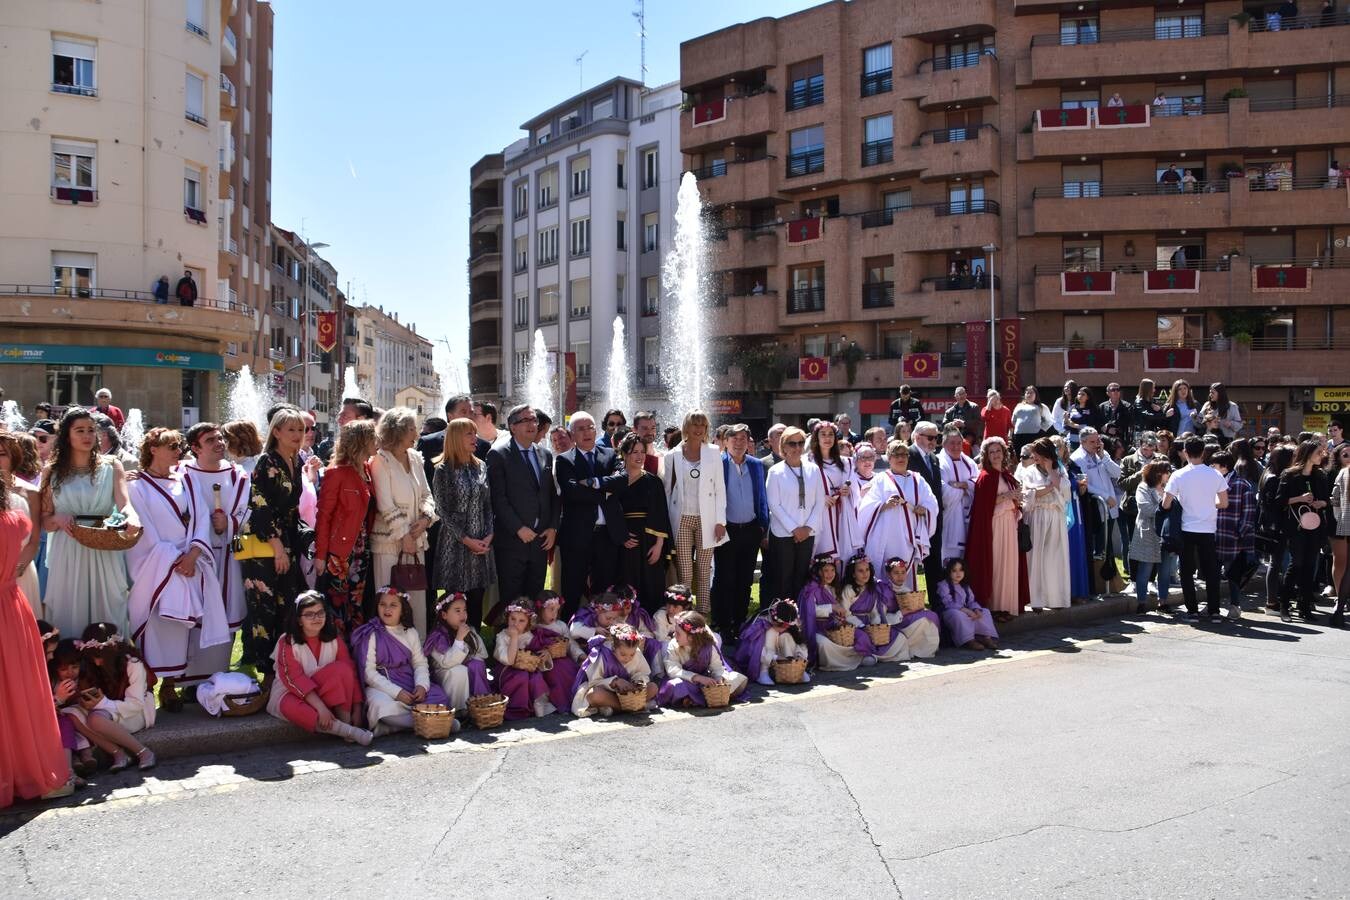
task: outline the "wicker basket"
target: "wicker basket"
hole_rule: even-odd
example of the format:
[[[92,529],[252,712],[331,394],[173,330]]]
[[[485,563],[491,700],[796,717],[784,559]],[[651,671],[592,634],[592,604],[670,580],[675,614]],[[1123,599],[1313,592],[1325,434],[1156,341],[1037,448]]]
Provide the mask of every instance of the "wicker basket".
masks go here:
[[[231,717],[241,717],[255,714],[265,708],[270,693],[261,690],[255,693],[247,694],[234,694],[226,695],[222,698],[223,704],[221,715]]]
[[[890,626],[886,624],[873,624],[867,626],[865,630],[869,638],[875,647],[881,647],[890,643],[891,639],[891,633]]]
[[[73,524],[70,529],[71,536],[84,547],[94,550],[105,551],[125,551],[135,546],[144,531],[138,527],[109,528],[101,526],[90,526]]]
[[[454,709],[441,704],[418,704],[412,707],[413,731],[419,737],[430,740],[444,739],[452,733],[454,718]]]
[[[526,650],[517,650],[512,667],[528,672],[550,671],[552,667],[552,656],[547,654],[534,652]]]
[[[770,664],[770,673],[776,683],[785,684],[797,684],[802,682],[807,663],[804,659],[793,657],[776,659]]]
[[[908,614],[920,611],[926,608],[927,602],[927,597],[925,593],[917,591],[900,594],[897,599],[899,604],[900,613]]]
[[[639,686],[633,690],[625,692],[615,692],[619,705],[620,712],[640,712],[645,709],[647,701],[645,686]]]
[[[547,653],[553,659],[561,659],[567,657],[569,640],[564,637],[547,645]]]
[[[482,729],[500,726],[504,720],[508,701],[502,694],[487,694],[469,698],[467,702],[468,715],[476,727]]]
[[[833,629],[825,631],[826,637],[832,642],[840,646],[847,647],[852,647],[854,644],[856,627],[850,623],[846,622]]]
[[[707,708],[721,708],[729,705],[731,693],[729,684],[723,681],[712,685],[702,685],[702,692]]]

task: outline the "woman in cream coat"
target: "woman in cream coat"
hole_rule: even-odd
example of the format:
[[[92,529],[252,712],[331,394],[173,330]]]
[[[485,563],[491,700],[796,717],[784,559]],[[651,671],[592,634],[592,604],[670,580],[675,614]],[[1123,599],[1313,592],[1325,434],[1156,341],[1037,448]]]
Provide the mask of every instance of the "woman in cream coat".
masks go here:
[[[370,465],[372,482],[378,513],[370,536],[376,588],[390,584],[391,571],[402,555],[404,564],[414,563],[423,567],[429,544],[427,529],[437,521],[434,499],[426,479],[422,456],[413,448],[418,436],[416,415],[410,408],[396,407],[385,412],[378,423],[376,434],[379,448]],[[415,626],[419,634],[427,634],[428,609],[425,591],[409,591],[409,600],[413,609]]]
[[[696,597],[696,609],[705,616],[710,614],[710,586],[714,548],[728,540],[726,525],[726,495],[721,455],[716,446],[707,442],[709,419],[703,411],[695,410],[686,414],[681,429],[681,444],[661,458],[658,473],[664,487],[671,525],[674,530],[677,576],[681,583],[691,586]]]

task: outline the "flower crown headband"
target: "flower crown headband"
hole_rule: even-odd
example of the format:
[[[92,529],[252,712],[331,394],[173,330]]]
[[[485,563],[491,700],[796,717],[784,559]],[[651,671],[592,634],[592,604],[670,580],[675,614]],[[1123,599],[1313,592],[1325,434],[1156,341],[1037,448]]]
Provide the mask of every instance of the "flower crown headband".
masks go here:
[[[453,602],[460,600],[467,602],[467,595],[461,592],[452,592],[447,594],[436,604],[435,611],[438,615],[448,609]]]
[[[678,604],[688,606],[693,606],[692,594],[682,591],[666,590],[664,598],[666,604]]]
[[[620,624],[611,627],[609,631],[611,639],[616,643],[629,644],[636,646],[640,645],[642,641],[642,637],[632,626],[625,624]]]
[[[534,603],[536,610],[541,611],[551,606],[561,606],[562,601],[560,597],[554,596],[545,596],[536,599]]]
[[[777,624],[791,624],[797,622],[799,618],[799,613],[796,603],[790,599],[781,599],[774,602],[770,608],[770,620]]]
[[[535,611],[528,606],[519,602],[514,602],[505,607],[505,613],[508,617],[512,613],[521,613],[532,619],[535,617]]]
[[[105,641],[91,641],[75,640],[74,645],[76,649],[81,651],[88,650],[100,650],[114,647],[122,643],[121,635],[113,635]]]

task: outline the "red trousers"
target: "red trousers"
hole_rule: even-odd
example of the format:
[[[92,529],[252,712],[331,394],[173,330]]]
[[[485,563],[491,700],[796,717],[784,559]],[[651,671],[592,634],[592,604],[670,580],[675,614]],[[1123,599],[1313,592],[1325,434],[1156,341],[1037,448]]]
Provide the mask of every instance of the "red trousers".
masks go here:
[[[319,669],[310,676],[315,683],[318,696],[330,710],[353,709],[363,700],[353,667],[348,661],[343,660]],[[289,692],[281,700],[280,709],[284,717],[292,723],[310,732],[316,732],[318,713],[308,702]]]

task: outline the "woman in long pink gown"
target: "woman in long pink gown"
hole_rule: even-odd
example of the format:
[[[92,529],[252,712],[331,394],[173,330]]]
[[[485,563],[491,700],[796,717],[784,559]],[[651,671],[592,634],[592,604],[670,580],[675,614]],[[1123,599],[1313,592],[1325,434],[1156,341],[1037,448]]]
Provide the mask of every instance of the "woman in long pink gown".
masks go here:
[[[25,513],[11,506],[7,491],[0,482],[0,809],[20,800],[40,798],[66,785],[71,776],[62,745],[46,667],[44,647],[28,602],[19,588],[14,572],[32,525]]]

